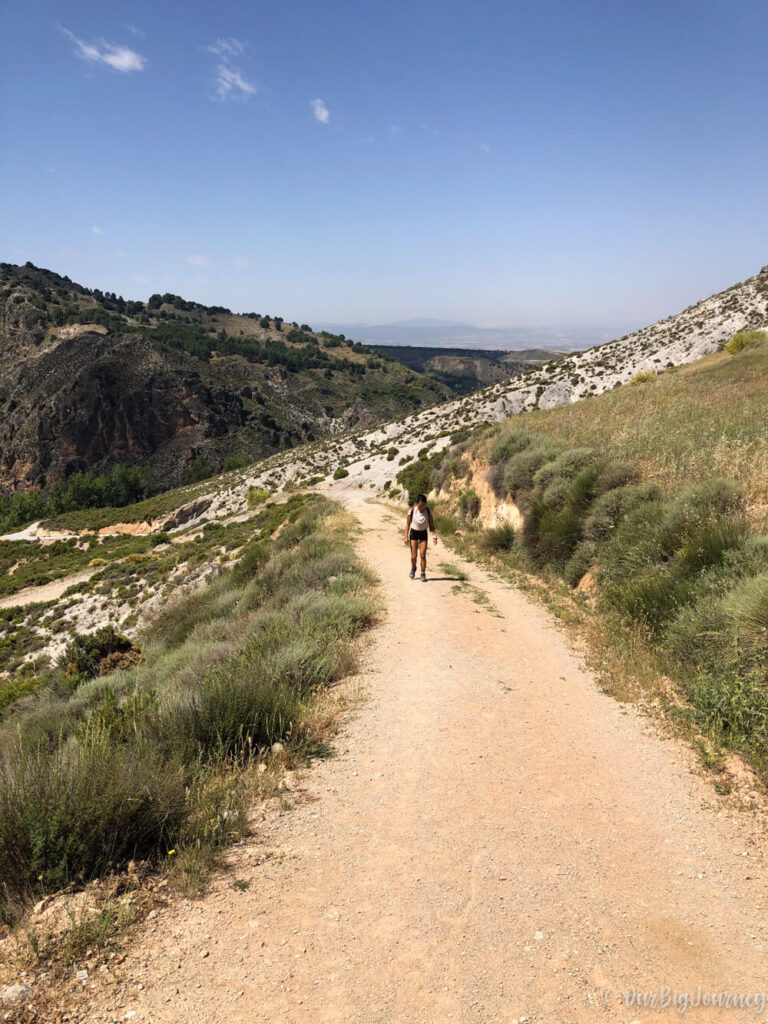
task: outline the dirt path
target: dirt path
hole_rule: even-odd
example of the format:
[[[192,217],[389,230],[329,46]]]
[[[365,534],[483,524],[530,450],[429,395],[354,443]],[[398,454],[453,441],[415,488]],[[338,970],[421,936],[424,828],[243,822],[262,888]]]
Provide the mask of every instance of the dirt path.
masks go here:
[[[62,596],[68,588],[86,581],[101,569],[98,567],[94,567],[40,586],[24,588],[10,595],[0,598],[0,609],[19,606],[24,606],[30,604],[55,600]]]
[[[623,1005],[621,991],[658,992],[662,986],[689,992],[768,992],[767,891],[755,819],[722,809],[707,782],[691,771],[693,757],[679,742],[659,737],[645,718],[602,694],[568,648],[547,614],[510,588],[468,565],[472,583],[485,589],[498,614],[461,593],[436,568],[449,554],[438,548],[427,584],[409,580],[400,529],[380,505],[353,504],[364,529],[359,552],[380,574],[387,610],[360,674],[370,698],[346,723],[336,757],[313,767],[300,782],[291,812],[270,812],[256,834],[233,853],[233,868],[201,903],[183,902],[158,914],[122,967],[121,993],[103,994],[87,1020],[172,1022],[418,1024],[514,1022],[675,1021],[679,1012]],[[689,1009],[684,1020],[749,1021],[759,1019],[753,1009]]]

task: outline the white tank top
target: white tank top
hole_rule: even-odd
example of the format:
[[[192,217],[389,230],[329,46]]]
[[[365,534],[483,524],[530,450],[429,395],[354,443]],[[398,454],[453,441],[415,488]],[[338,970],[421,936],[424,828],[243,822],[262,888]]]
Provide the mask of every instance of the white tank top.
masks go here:
[[[424,512],[420,512],[418,506],[414,505],[411,510],[412,517],[411,522],[411,529],[418,531],[423,531],[428,529],[429,518],[428,515],[428,508],[425,508]]]

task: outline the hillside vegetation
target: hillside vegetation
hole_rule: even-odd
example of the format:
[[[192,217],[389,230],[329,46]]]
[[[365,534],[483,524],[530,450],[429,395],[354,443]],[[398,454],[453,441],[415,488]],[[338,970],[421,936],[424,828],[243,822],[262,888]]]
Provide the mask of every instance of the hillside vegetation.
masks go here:
[[[394,418],[449,396],[446,386],[344,338],[263,313],[235,314],[225,307],[200,305],[169,293],[138,301],[84,287],[45,269],[0,263],[0,490],[47,488],[78,473],[105,473],[119,463],[151,470],[155,490],[189,482],[354,425]]]
[[[397,477],[412,499],[417,491],[433,489],[466,525],[467,542],[511,567],[556,576],[594,601],[596,613],[619,645],[636,650],[638,645],[672,677],[687,700],[696,724],[717,742],[740,750],[764,773],[768,767],[768,526],[766,499],[768,452],[768,338],[756,334],[746,346],[650,381],[639,382],[579,404],[515,417],[500,426],[479,428],[470,439],[410,464]],[[510,516],[494,514],[515,507],[523,518],[513,526]]]
[[[370,574],[362,568],[349,543],[350,519],[336,504],[313,495],[296,495],[283,505],[269,505],[254,516],[234,563],[165,603],[137,644],[107,626],[88,636],[74,635],[56,666],[42,676],[34,696],[12,709],[0,732],[0,921],[12,919],[29,900],[74,882],[79,884],[137,861],[171,866],[196,885],[221,848],[246,829],[244,771],[278,740],[289,741],[295,751],[309,751],[320,738],[312,728],[313,699],[325,687],[349,672],[354,663],[353,637],[371,623],[376,609]],[[219,545],[227,532],[221,526],[215,539]]]
[[[552,350],[538,349],[511,351],[420,346],[416,345],[401,346],[391,345],[370,345],[371,350],[393,359],[414,370],[425,373],[443,382],[459,395],[467,394],[489,384],[506,379],[513,375],[528,371],[546,362],[556,362],[563,354]]]
[[[768,345],[763,341],[740,350],[736,359],[724,351],[685,367],[669,370],[659,377],[611,392],[592,400],[521,415],[512,420],[515,429],[540,431],[576,445],[609,450],[614,457],[634,462],[645,479],[651,479],[668,489],[694,482],[703,482],[716,475],[737,479],[755,518],[768,512]]]

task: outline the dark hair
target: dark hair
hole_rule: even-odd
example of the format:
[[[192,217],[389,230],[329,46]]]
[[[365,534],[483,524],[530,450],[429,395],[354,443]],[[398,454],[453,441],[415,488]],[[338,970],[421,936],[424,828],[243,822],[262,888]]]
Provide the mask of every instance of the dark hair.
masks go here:
[[[416,502],[418,505],[418,502],[422,501],[427,502],[427,496],[422,493],[417,496]]]

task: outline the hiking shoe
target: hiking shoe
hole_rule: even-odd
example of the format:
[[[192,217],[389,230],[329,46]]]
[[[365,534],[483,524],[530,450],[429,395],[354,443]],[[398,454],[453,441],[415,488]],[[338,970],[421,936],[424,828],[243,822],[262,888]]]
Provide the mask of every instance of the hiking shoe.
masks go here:
[[[422,571],[421,574],[421,581],[426,582],[427,580],[426,572]]]
[[[409,575],[411,579],[415,578],[416,571],[416,567],[412,565]]]

